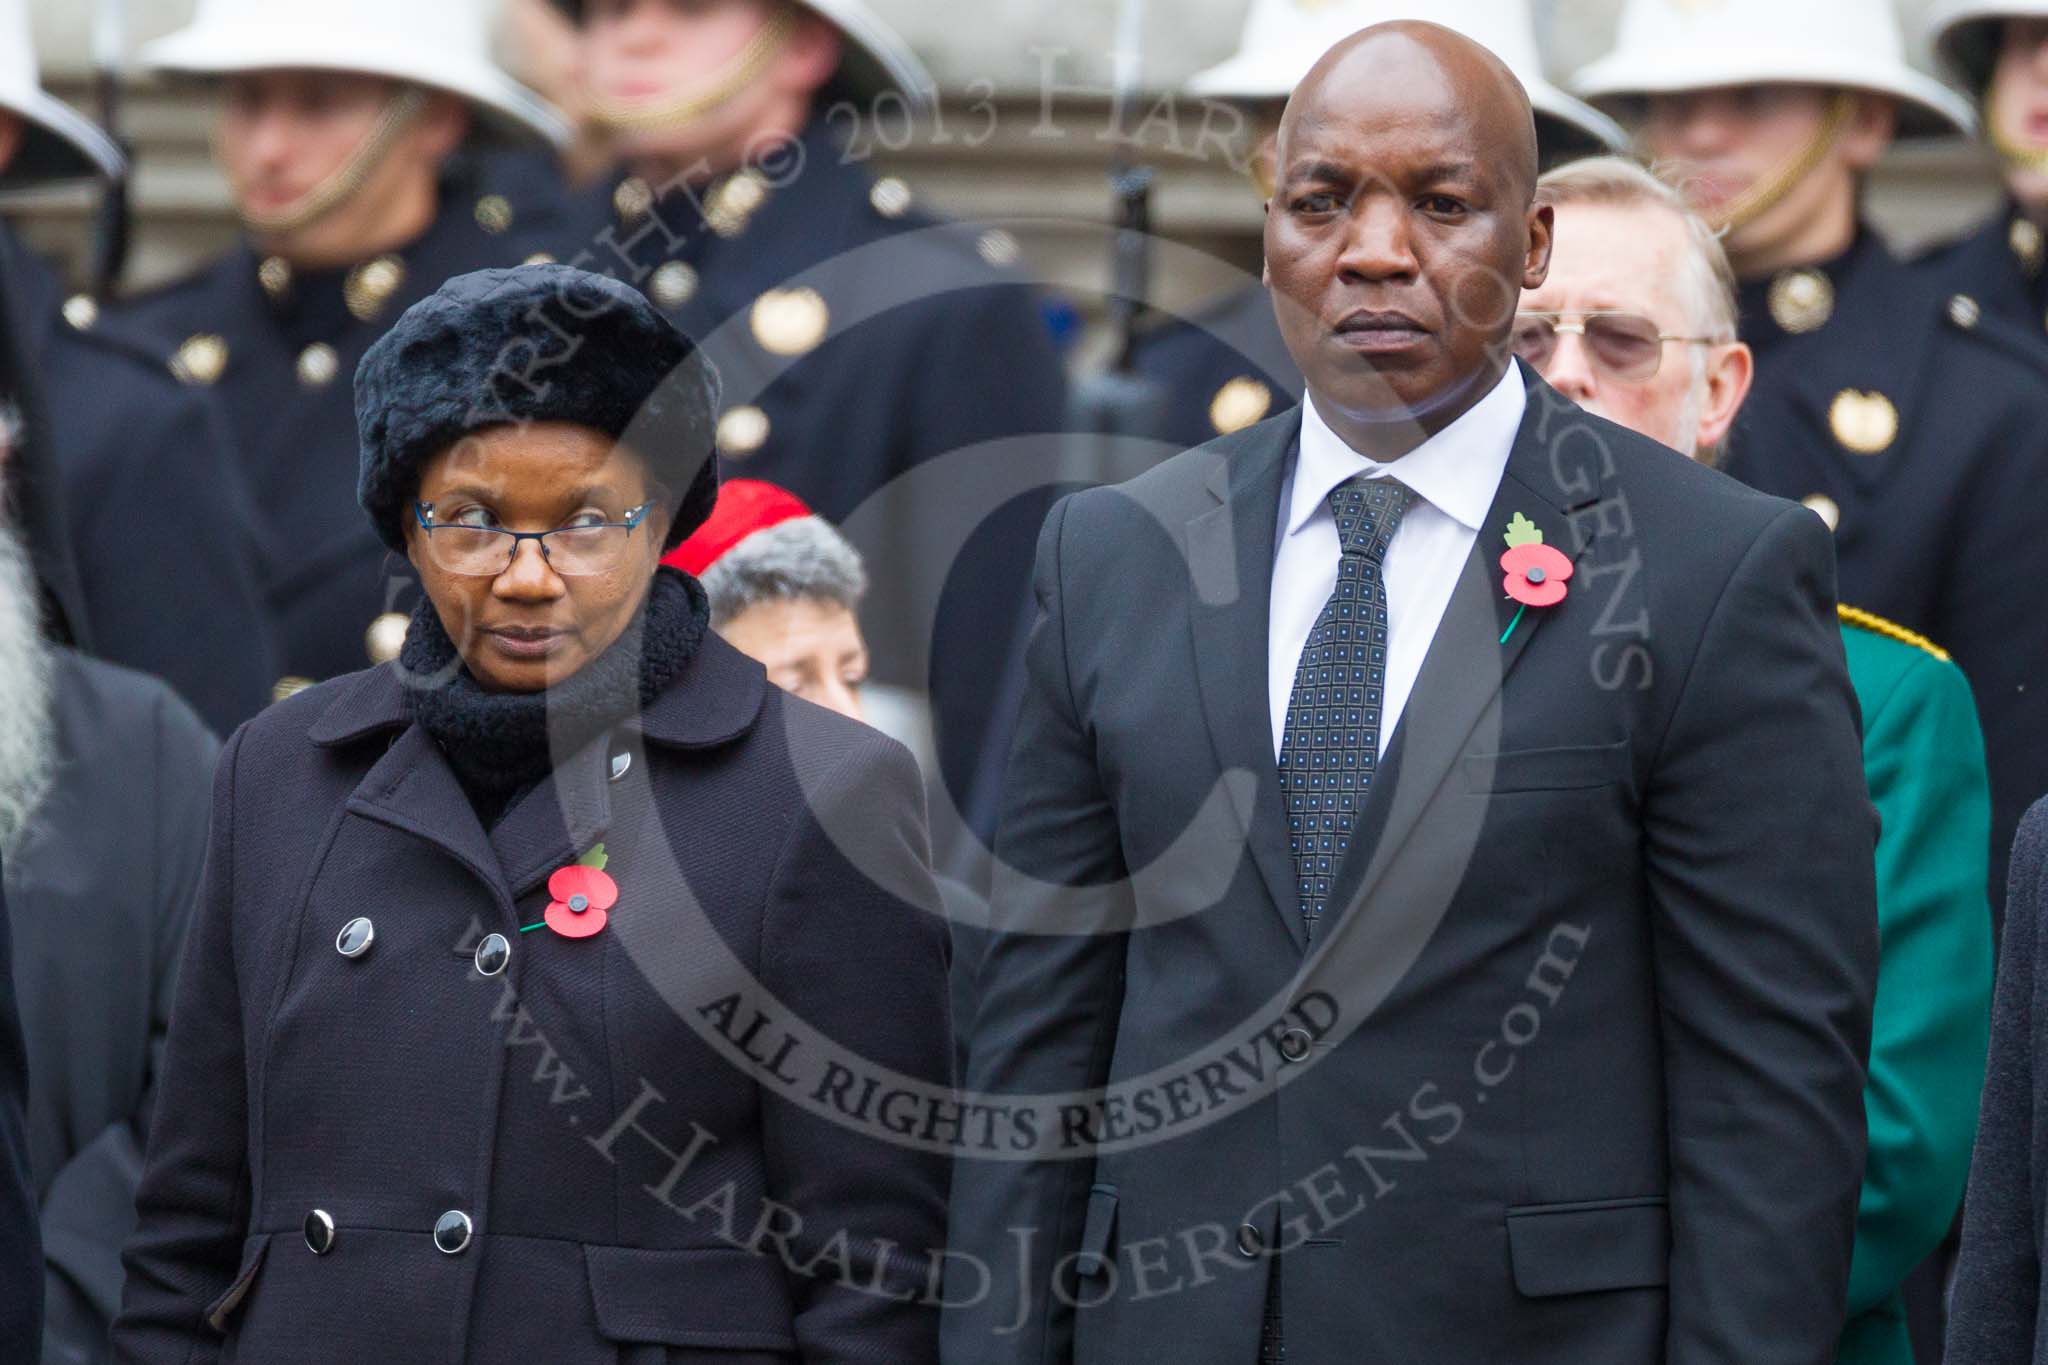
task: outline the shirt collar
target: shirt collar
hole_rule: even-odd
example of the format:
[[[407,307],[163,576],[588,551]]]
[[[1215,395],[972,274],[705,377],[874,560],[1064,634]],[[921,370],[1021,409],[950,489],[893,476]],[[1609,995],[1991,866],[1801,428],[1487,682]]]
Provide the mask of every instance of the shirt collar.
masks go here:
[[[1510,363],[1495,388],[1455,421],[1398,460],[1386,463],[1376,462],[1352,450],[1323,420],[1312,397],[1304,399],[1300,444],[1285,532],[1293,536],[1317,513],[1333,490],[1355,476],[1392,478],[1464,527],[1477,532],[1491,508],[1526,409],[1526,388],[1519,363]]]

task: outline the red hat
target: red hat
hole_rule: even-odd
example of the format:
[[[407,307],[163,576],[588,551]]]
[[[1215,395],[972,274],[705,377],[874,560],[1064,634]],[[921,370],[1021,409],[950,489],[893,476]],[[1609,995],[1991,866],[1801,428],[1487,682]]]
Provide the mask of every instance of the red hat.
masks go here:
[[[661,563],[698,576],[741,541],[751,535],[784,522],[814,515],[811,509],[792,492],[765,481],[738,479],[721,482],[712,513],[694,532],[664,556]]]

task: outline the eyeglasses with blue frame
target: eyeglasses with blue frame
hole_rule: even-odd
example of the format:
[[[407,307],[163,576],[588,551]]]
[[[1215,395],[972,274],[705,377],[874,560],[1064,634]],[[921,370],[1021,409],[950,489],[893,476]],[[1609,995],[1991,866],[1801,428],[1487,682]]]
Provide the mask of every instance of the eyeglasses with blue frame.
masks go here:
[[[591,576],[617,568],[636,530],[654,504],[651,499],[626,512],[621,520],[560,528],[543,532],[522,532],[490,527],[435,523],[433,503],[414,502],[415,521],[426,534],[430,557],[441,570],[462,576],[497,577],[512,566],[521,541],[537,541],[544,560],[553,571],[564,576]]]

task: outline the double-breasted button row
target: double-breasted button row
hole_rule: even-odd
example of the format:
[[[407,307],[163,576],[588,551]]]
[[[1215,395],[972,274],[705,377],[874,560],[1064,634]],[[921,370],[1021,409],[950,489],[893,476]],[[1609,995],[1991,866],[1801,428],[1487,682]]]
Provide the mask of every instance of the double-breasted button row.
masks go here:
[[[501,974],[509,964],[511,949],[510,941],[504,934],[494,932],[481,939],[474,950],[473,963],[479,974],[489,977]],[[348,921],[336,936],[336,951],[345,958],[352,960],[359,959],[369,952],[375,941],[374,923],[368,918],[359,916]]]
[[[472,1239],[473,1225],[468,1215],[460,1210],[449,1210],[437,1219],[433,1232],[434,1245],[444,1254],[455,1255],[465,1250]],[[318,1257],[331,1251],[336,1241],[336,1226],[332,1217],[326,1211],[315,1208],[308,1213],[302,1226],[307,1247]]]

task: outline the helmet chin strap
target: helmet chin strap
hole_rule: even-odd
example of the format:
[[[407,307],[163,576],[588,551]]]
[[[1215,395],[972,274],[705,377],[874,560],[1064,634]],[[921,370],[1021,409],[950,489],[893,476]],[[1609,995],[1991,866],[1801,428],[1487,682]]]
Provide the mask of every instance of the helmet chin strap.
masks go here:
[[[1726,233],[1746,226],[1780,203],[1823,162],[1836,145],[1857,107],[1857,95],[1844,89],[1835,94],[1821,125],[1807,144],[1710,218],[1710,224],[1717,232]]]
[[[640,133],[668,131],[693,124],[708,113],[728,103],[760,76],[772,60],[787,47],[797,27],[797,13],[791,4],[780,5],[733,58],[701,82],[666,99],[623,101],[592,94],[588,101],[587,115],[597,124],[613,132]]]
[[[394,95],[386,104],[377,121],[342,166],[284,208],[273,213],[259,213],[237,209],[244,228],[255,236],[272,238],[288,236],[324,218],[355,196],[392,151],[400,137],[416,123],[427,105],[427,93],[417,88],[408,88]],[[222,163],[216,144],[216,162]]]
[[[1999,102],[1999,78],[1993,76],[1990,87],[1985,90],[1985,140],[1989,142],[2006,170],[2027,170],[2039,176],[2048,176],[2048,147],[2024,141],[2000,125],[1996,115]]]

